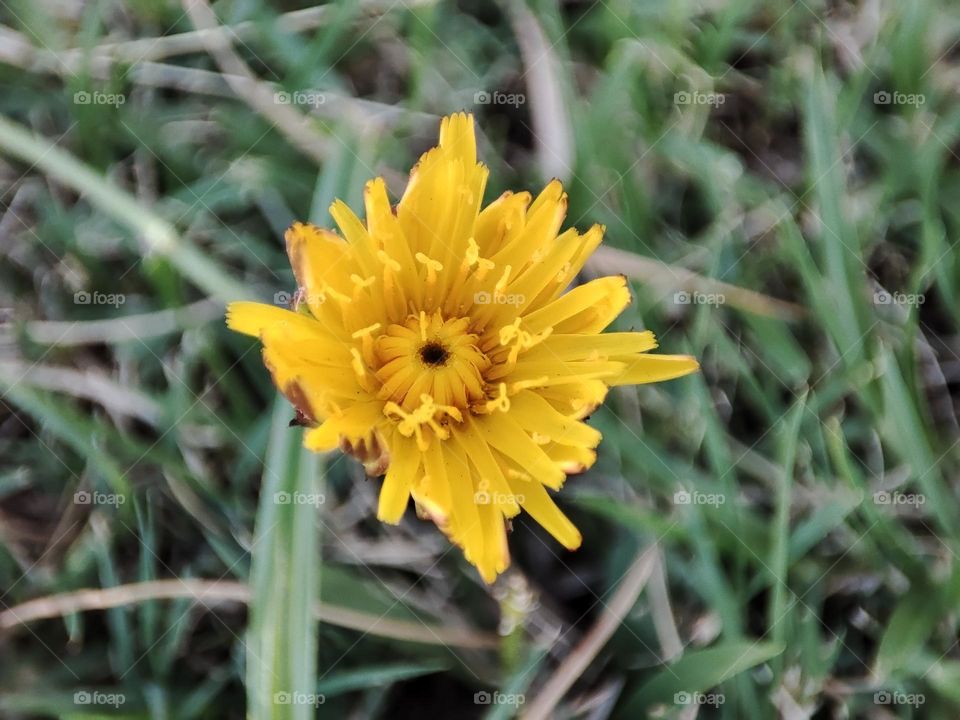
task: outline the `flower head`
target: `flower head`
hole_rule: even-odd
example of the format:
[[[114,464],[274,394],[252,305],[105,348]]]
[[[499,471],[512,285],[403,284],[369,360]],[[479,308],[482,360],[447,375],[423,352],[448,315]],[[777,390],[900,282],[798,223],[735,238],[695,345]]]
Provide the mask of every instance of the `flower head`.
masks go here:
[[[604,277],[569,288],[602,238],[604,227],[561,231],[568,201],[558,181],[551,182],[535,199],[528,192],[507,192],[481,209],[488,170],[477,161],[473,117],[461,113],[442,119],[439,145],[422,155],[396,208],[391,206],[383,179],[372,179],[365,187],[365,221],[339,200],[330,209],[340,233],[297,222],[286,233],[287,250],[299,288],[292,309],[240,301],[228,306],[227,326],[262,340],[264,361],[278,387],[307,422],[304,445],[313,451],[346,450],[362,461],[370,475],[384,475],[377,516],[387,523],[398,523],[412,497],[420,515],[434,521],[489,583],[509,565],[506,523],[523,509],[568,550],[580,546],[581,534],[555,504],[546,489],[559,490],[567,476],[592,466],[601,434],[582,420],[603,402],[609,386],[669,380],[697,370],[697,361],[687,356],[649,354],[657,345],[652,332],[602,332],[631,301],[624,277]]]

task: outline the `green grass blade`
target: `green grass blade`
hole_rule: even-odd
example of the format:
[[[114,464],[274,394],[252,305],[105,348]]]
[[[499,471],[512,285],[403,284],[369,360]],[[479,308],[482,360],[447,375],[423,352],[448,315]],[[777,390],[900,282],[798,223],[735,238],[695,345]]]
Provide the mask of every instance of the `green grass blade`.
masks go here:
[[[68,153],[0,115],[0,150],[38,168],[82,195],[108,215],[143,237],[150,249],[163,255],[185,276],[212,295],[226,301],[250,297],[249,289],[234,279],[201,251],[181,238],[173,226],[140,204],[135,199]]]
[[[685,654],[681,659],[660,671],[631,697],[615,710],[614,718],[644,718],[652,705],[682,703],[686,695],[704,692],[750,668],[768,661],[782,653],[785,648],[782,644],[767,642],[738,642]]]
[[[301,450],[301,430],[288,428],[290,409],[286,401],[279,397],[275,404],[261,490],[251,572],[252,599],[246,649],[248,716],[254,720],[305,720],[314,716],[316,680],[317,626],[312,610],[318,595],[319,544],[315,514],[321,502],[308,501],[321,497],[318,492],[320,468],[319,456]]]

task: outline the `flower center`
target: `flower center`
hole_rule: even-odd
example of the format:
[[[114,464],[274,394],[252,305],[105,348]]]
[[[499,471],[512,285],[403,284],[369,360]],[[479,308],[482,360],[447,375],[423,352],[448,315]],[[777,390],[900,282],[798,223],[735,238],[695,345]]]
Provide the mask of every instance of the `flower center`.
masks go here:
[[[418,315],[410,314],[403,324],[391,324],[377,337],[373,348],[376,364],[375,373],[381,384],[378,397],[393,403],[406,413],[411,413],[424,406],[425,396],[438,407],[452,407],[465,414],[473,404],[486,400],[484,374],[490,366],[490,360],[478,347],[478,337],[470,331],[470,318],[445,319],[438,311],[430,315],[423,311]]]
[[[441,367],[445,365],[450,356],[449,352],[440,342],[434,341],[429,341],[420,348],[419,355],[422,362],[426,365],[433,367]]]

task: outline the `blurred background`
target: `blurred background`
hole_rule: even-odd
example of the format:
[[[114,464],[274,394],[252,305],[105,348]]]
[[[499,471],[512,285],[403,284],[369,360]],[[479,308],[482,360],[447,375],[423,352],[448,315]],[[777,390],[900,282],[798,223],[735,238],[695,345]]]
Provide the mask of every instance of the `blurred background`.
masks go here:
[[[446,718],[956,718],[960,714],[958,441],[960,224],[960,8],[946,0],[790,1],[365,0],[319,5],[259,0],[3,0],[0,14],[0,718]],[[703,373],[657,386],[618,388],[590,421],[605,434],[594,469],[569,479],[558,500],[584,533],[583,548],[570,554],[521,515],[512,527],[512,569],[489,589],[433,526],[409,513],[399,528],[374,519],[378,486],[351,457],[307,455],[251,339],[226,331],[223,304],[245,296],[285,305],[294,288],[281,233],[294,218],[327,225],[334,197],[361,209],[363,182],[381,174],[396,199],[417,156],[435,142],[441,116],[460,109],[476,113],[481,158],[492,169],[487,201],[506,189],[537,191],[551,177],[563,179],[571,200],[566,226],[607,225],[606,241],[585,275],[626,273],[636,298],[614,327],[655,331],[664,350],[700,357]]]

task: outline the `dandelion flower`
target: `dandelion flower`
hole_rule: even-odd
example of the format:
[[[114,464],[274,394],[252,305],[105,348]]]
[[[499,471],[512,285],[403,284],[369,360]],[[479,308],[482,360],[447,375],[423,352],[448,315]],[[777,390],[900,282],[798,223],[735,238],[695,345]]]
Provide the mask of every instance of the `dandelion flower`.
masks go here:
[[[524,510],[568,550],[579,548],[581,535],[547,492],[560,489],[567,475],[584,471],[594,463],[601,434],[583,421],[603,401],[610,386],[664,381],[694,372],[699,364],[689,356],[649,354],[657,345],[652,332],[602,332],[631,301],[625,277],[604,277],[571,287],[578,273],[602,239],[604,227],[561,230],[568,202],[559,182],[553,181],[534,199],[528,192],[507,192],[481,209],[488,169],[477,161],[473,117],[462,113],[442,119],[439,145],[422,155],[397,206],[391,206],[383,179],[369,180],[364,193],[365,221],[339,200],[329,210],[341,233],[297,222],[286,233],[286,247],[298,285],[292,309],[249,302],[231,303],[226,314],[229,328],[261,339],[265,366],[307,426],[303,444],[317,453],[338,448],[357,456],[371,476],[384,475],[376,516],[385,523],[399,523],[412,496],[419,515],[436,523],[489,584],[510,564],[506,532],[509,519]]]

